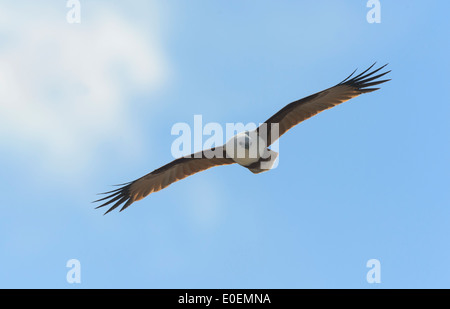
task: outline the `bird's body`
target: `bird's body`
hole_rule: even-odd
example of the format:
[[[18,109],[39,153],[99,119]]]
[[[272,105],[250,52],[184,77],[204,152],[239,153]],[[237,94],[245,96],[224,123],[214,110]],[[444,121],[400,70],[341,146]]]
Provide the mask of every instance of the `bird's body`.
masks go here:
[[[362,94],[374,91],[380,88],[369,88],[389,80],[377,80],[391,71],[376,75],[384,66],[367,73],[373,66],[351,79],[355,71],[342,82],[332,87],[289,104],[271,117],[255,130],[239,133],[228,141],[225,145],[201,151],[190,156],[177,159],[134,181],[127,183],[115,190],[106,192],[107,196],[94,202],[106,200],[103,204],[96,208],[113,204],[105,214],[123,204],[121,211],[125,209],[134,202],[139,200],[154,192],[158,191],[181,179],[212,167],[222,165],[228,165],[236,163],[256,174],[270,170],[279,154],[269,148],[280,136],[299,123],[323,111]]]
[[[225,145],[225,150],[227,157],[231,158],[237,163],[243,166],[247,166],[252,164],[258,161],[263,156],[266,146],[264,139],[259,136],[256,131],[248,132],[250,131],[246,131],[236,135],[229,140]]]
[[[247,168],[252,172],[256,174],[270,170],[273,166],[278,156],[278,153],[272,150],[267,147],[267,138],[265,134],[262,134],[261,130],[256,130],[252,131],[247,131],[237,134],[224,145],[227,157],[232,159],[236,163]]]

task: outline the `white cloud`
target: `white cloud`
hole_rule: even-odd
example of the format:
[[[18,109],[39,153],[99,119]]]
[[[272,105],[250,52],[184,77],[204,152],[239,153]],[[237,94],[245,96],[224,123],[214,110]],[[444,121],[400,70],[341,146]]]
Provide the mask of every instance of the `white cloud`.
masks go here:
[[[168,71],[161,41],[156,30],[142,30],[119,13],[111,11],[106,7],[82,7],[82,24],[70,24],[66,22],[67,7],[52,8],[30,3],[26,8],[0,5],[0,110],[0,135],[11,151],[32,151],[38,153],[44,167],[53,166],[55,170],[72,168],[75,173],[90,165],[98,144],[117,139],[122,140],[113,151],[121,152],[122,148],[139,150],[141,136],[129,115],[130,107],[129,96],[136,92],[147,93],[161,87],[167,79]]]

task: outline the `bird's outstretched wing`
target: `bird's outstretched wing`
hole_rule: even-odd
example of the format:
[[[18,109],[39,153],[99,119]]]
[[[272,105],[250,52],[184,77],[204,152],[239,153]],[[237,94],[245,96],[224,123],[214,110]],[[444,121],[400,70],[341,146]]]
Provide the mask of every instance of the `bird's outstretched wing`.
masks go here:
[[[349,100],[361,94],[370,92],[380,89],[371,87],[390,80],[391,79],[381,80],[378,79],[391,71],[389,71],[376,75],[375,74],[384,68],[387,64],[375,70],[369,72],[375,64],[375,63],[357,76],[352,77],[356,70],[344,80],[338,84],[332,87],[289,104],[271,117],[262,125],[266,126],[263,130],[261,125],[257,130],[263,132],[262,137],[266,136],[266,140],[267,146],[271,145],[275,140],[299,123],[323,111],[331,108],[339,104]],[[278,135],[272,136],[271,128],[273,124],[278,124]]]
[[[211,149],[192,154],[188,157],[179,158],[165,165],[142,177],[131,182],[124,184],[119,188],[115,190],[103,193],[109,195],[93,202],[98,202],[106,200],[106,202],[96,208],[103,207],[109,205],[111,206],[105,214],[113,210],[125,202],[120,211],[124,210],[134,202],[142,199],[151,193],[156,192],[164,188],[177,181],[215,166],[232,164],[235,163],[232,159],[226,157],[226,154],[222,147],[214,149]],[[222,158],[217,157],[209,158],[208,151],[214,151],[214,153],[223,153]]]

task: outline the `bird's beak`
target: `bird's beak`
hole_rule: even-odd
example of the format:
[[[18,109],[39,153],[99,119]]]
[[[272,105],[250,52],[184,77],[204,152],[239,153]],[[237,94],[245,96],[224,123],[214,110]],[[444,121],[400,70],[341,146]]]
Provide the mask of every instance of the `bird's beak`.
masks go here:
[[[245,143],[244,145],[245,149],[249,150],[251,144],[250,139],[249,137],[245,137]]]

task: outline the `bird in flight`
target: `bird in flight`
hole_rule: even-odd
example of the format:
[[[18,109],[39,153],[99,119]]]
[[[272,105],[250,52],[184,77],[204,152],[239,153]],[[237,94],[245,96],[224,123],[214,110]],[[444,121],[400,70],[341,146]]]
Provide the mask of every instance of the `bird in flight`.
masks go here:
[[[106,206],[110,207],[105,213],[105,215],[123,204],[120,211],[124,210],[134,202],[142,199],[150,194],[161,190],[173,183],[194,174],[208,169],[215,166],[228,165],[236,163],[248,169],[255,174],[270,170],[279,154],[268,148],[272,144],[282,135],[301,122],[323,111],[347,101],[364,93],[368,93],[380,89],[372,87],[388,81],[391,79],[379,79],[391,71],[380,72],[386,65],[371,71],[375,64],[358,75],[354,76],[356,70],[341,82],[334,86],[291,103],[287,105],[259,126],[256,130],[239,133],[232,138],[224,145],[195,153],[175,160],[136,180],[123,184],[117,189],[103,193],[107,196],[93,202],[105,201],[98,208]]]

